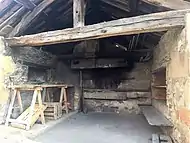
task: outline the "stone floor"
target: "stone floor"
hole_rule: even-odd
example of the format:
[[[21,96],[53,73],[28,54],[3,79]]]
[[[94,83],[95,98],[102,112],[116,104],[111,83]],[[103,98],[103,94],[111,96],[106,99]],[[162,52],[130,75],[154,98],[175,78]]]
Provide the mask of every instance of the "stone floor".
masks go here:
[[[124,143],[146,143],[150,142],[151,137],[152,133],[160,133],[160,129],[158,128],[149,126],[146,120],[143,115],[124,115],[113,113],[91,113],[85,114],[79,113],[81,114],[76,114],[71,116],[71,117],[56,125],[48,131],[36,137],[35,140],[36,141],[44,143],[53,143],[51,142],[58,143],[94,143],[117,143],[115,142]]]

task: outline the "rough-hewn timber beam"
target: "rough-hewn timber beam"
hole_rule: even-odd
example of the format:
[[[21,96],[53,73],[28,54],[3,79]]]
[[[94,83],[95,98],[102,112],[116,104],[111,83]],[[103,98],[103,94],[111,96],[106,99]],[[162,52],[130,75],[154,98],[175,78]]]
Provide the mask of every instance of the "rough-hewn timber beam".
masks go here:
[[[30,25],[33,20],[47,7],[55,0],[43,0],[39,5],[35,7],[31,13],[25,15],[20,22],[13,30],[9,35],[9,37],[17,36],[19,34],[26,30]]]
[[[8,38],[6,39],[10,47],[11,46],[33,46],[48,45],[53,44],[70,42],[101,38],[122,35],[128,35],[141,33],[152,32],[165,31],[171,28],[180,26],[184,26],[185,22],[184,18],[185,14],[190,12],[190,10],[178,10],[176,11],[171,11],[151,14],[138,16],[129,18],[125,18],[117,20],[110,21],[92,25],[82,27],[63,29],[65,30],[59,30],[47,32],[31,35],[27,35],[25,36]]]

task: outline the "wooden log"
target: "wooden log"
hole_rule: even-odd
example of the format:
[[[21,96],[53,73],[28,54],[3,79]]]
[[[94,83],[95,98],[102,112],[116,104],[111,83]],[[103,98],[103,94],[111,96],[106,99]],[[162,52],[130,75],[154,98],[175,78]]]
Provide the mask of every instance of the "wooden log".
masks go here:
[[[20,22],[13,30],[9,35],[10,37],[15,36],[16,36],[21,33],[25,31],[31,24],[34,19],[47,7],[52,3],[55,1],[53,0],[44,0],[46,1],[42,1],[39,5],[34,8],[32,12],[25,15]]]
[[[82,27],[74,28],[70,28],[63,30],[50,31],[32,35],[27,35],[25,36],[8,38],[6,39],[10,47],[17,46],[34,46],[47,45],[61,43],[72,42],[92,39],[96,39],[115,36],[124,35],[129,35],[142,33],[153,32],[165,31],[172,28],[177,27],[184,26],[185,22],[184,18],[185,14],[190,12],[189,8],[188,10],[181,10],[164,12],[145,15],[138,16],[134,17],[120,19],[107,22],[104,22],[97,24]]]

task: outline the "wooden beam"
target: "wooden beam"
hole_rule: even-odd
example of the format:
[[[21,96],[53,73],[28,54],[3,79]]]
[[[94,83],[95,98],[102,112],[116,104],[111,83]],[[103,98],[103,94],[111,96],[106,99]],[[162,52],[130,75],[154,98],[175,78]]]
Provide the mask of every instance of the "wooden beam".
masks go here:
[[[26,8],[22,7],[20,8],[12,14],[12,11],[9,12],[11,13],[10,17],[9,17],[3,21],[0,25],[0,29],[1,29],[7,25],[10,25],[14,23],[18,18],[18,17],[22,17],[21,16],[26,10]]]
[[[190,7],[190,2],[189,2],[182,0],[140,0],[140,2],[145,2],[150,4],[153,5],[160,6],[158,7],[162,6],[170,9],[177,10],[189,9]]]
[[[120,19],[107,22],[81,27],[64,29],[65,30],[59,30],[40,33],[39,34],[29,35],[18,37],[6,38],[8,39],[6,39],[10,47],[17,46],[34,46],[47,45],[61,43],[72,42],[92,39],[96,39],[115,36],[124,35],[129,35],[142,33],[153,32],[166,31],[171,28],[176,27],[184,26],[185,22],[185,17],[184,19],[185,14],[190,12],[189,8],[188,10],[181,10],[164,12],[145,15],[138,16],[134,17]]]
[[[30,10],[33,10],[35,7],[36,6],[32,1],[28,0],[13,0],[16,2],[22,5],[26,8]]]
[[[24,32],[31,24],[34,19],[47,7],[53,2],[55,1],[53,0],[46,0],[42,1],[39,5],[34,8],[32,12],[28,13],[24,16],[20,22],[9,35],[10,37],[14,36],[18,36],[17,35]]]
[[[76,27],[81,27],[85,25],[85,0],[73,0],[73,26]]]

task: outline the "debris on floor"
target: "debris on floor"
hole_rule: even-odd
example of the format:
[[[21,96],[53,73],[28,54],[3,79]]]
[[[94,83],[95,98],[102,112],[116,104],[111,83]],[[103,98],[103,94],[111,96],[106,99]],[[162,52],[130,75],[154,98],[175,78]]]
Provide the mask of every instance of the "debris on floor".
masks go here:
[[[156,134],[152,134],[152,143],[172,143],[172,140],[169,136]]]

